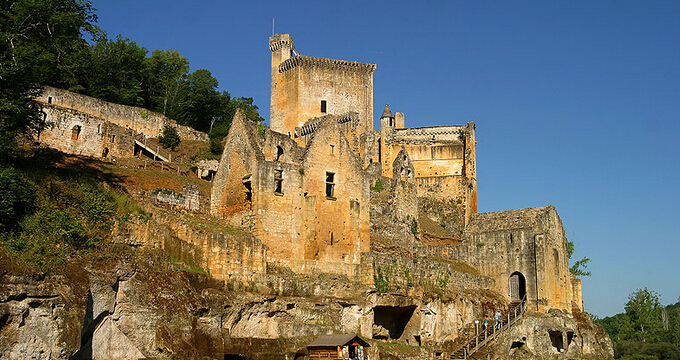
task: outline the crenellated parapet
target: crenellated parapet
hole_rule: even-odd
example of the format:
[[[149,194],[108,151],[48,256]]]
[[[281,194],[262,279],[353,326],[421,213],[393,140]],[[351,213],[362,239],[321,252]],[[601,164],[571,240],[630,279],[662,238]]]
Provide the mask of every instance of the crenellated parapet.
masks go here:
[[[338,123],[339,124],[343,124],[354,121],[358,121],[359,117],[358,113],[354,112],[349,112],[344,114],[336,115],[328,115],[311,119],[306,122],[303,126],[295,129],[296,136],[306,136],[311,134],[322,125],[321,124],[329,119]]]
[[[468,130],[466,125],[454,125],[451,126],[418,127],[414,128],[394,129],[394,131],[390,137],[385,140],[388,142],[394,141],[399,142],[422,143],[430,143],[434,141],[438,142],[445,141],[462,142],[462,141]]]
[[[349,72],[354,72],[372,74],[376,68],[376,64],[361,63],[354,61],[339,60],[308,56],[300,55],[291,58],[283,62],[279,66],[278,71],[282,73],[297,67],[310,68],[317,68],[326,69]]]

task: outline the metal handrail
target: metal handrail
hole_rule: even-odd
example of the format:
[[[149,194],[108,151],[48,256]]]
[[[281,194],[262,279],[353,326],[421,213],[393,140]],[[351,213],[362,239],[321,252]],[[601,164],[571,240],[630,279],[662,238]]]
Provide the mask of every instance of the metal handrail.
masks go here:
[[[462,346],[456,351],[452,353],[451,358],[457,353],[463,350],[462,359],[466,359],[486,345],[498,335],[507,330],[519,321],[528,308],[527,299],[525,295],[518,306],[514,307],[512,314],[508,310],[507,317],[507,321],[504,323],[501,319],[501,324],[499,329],[497,329],[495,323],[493,327],[493,331],[487,328],[483,332],[476,335]]]

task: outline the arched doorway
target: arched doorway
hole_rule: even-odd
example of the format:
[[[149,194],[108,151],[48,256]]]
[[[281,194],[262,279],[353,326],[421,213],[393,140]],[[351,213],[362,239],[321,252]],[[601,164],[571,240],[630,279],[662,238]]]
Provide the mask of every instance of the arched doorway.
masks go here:
[[[526,295],[526,280],[524,276],[521,272],[515,272],[510,275],[509,281],[509,292],[511,301],[521,301]]]

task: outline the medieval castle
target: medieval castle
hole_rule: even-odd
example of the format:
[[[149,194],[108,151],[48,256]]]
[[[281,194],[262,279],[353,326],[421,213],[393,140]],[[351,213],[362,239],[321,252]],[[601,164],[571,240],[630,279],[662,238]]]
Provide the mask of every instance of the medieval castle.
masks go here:
[[[271,99],[270,128],[247,119],[241,111],[236,112],[211,189],[210,214],[227,222],[247,229],[266,246],[254,251],[245,245],[236,247],[243,259],[257,252],[257,265],[248,271],[247,261],[235,260],[231,252],[214,262],[215,249],[206,248],[202,257],[208,270],[216,277],[266,272],[266,263],[286,266],[298,273],[326,272],[344,275],[371,284],[376,264],[400,262],[417,263],[424,277],[445,267],[446,262],[434,262],[433,258],[464,262],[476,268],[484,288],[494,290],[511,300],[526,299],[533,310],[582,308],[580,281],[569,272],[567,242],[560,218],[553,206],[477,214],[476,147],[475,124],[406,128],[405,116],[386,105],[380,117],[380,130],[373,130],[373,74],[377,65],[299,55],[290,34],[277,34],[268,39],[271,52]],[[68,153],[98,157],[131,157],[141,153],[171,162],[158,146],[148,144],[146,137],[158,136],[165,125],[175,126],[183,139],[207,140],[207,135],[181,126],[159,114],[132,107],[112,104],[58,89],[46,88],[40,99],[47,125],[39,135],[40,142]],[[238,269],[219,271],[210,267],[220,262],[220,269]]]

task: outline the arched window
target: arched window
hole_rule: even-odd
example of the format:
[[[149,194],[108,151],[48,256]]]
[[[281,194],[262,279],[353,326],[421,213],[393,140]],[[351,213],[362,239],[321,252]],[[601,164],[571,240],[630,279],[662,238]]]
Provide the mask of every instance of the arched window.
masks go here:
[[[71,139],[74,140],[79,140],[79,136],[81,131],[81,127],[79,125],[75,125],[72,129],[72,134]]]
[[[276,148],[277,152],[276,156],[275,161],[283,161],[282,157],[284,152],[282,147],[281,146],[277,146]]]
[[[509,293],[511,301],[521,301],[526,295],[526,280],[524,276],[521,272],[514,272],[509,279]]]

